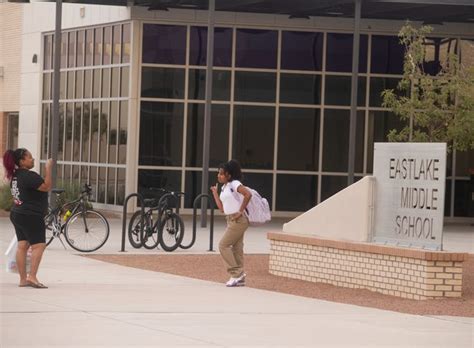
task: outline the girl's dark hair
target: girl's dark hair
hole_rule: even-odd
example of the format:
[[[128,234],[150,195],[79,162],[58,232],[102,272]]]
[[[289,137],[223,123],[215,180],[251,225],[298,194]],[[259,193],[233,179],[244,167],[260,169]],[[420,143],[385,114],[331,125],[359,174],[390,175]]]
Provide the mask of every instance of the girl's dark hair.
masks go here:
[[[220,165],[219,165],[218,169],[223,169],[224,173],[226,173],[230,175],[230,181],[235,180],[242,180],[242,176],[241,167],[239,162],[235,160],[231,160],[227,162]]]
[[[8,180],[11,180],[16,170],[16,169],[19,165],[20,160],[23,159],[27,151],[25,148],[19,148],[15,150],[8,149],[4,154],[3,157],[3,164],[5,169],[6,175],[5,175]]]

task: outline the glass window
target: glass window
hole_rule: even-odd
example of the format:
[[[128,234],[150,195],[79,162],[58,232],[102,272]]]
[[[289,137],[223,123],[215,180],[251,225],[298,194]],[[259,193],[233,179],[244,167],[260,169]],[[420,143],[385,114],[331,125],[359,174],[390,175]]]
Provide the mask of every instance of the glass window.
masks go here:
[[[66,107],[65,134],[65,141],[64,160],[67,161],[71,161],[72,157],[73,127],[73,118],[74,104],[72,103],[68,103],[67,102]]]
[[[182,150],[183,120],[184,108],[183,104],[176,103],[141,102],[140,132],[139,164],[144,165],[177,166],[181,166],[182,162]]]
[[[373,168],[373,158],[374,142],[387,142],[388,140],[387,136],[390,131],[394,129],[400,131],[405,125],[398,116],[390,112],[386,111],[375,111],[369,110],[368,127],[368,133],[367,166],[367,172],[372,174]]]
[[[235,100],[238,101],[267,102],[274,103],[276,99],[276,74],[274,73],[248,72],[242,71],[235,71]]]
[[[117,25],[113,26],[113,49],[112,60],[112,64],[120,64],[121,62],[121,25]]]
[[[318,171],[319,152],[320,114],[320,109],[284,108],[280,108],[279,117],[278,150],[278,169],[291,170]]]
[[[96,166],[93,166],[89,167],[89,173],[90,177],[89,182],[92,188],[92,191],[91,200],[96,201],[98,201],[97,197],[98,195],[98,190],[97,179],[98,169]]]
[[[76,66],[79,67],[85,66],[84,65],[85,45],[85,30],[81,30],[77,32],[77,55]]]
[[[110,119],[108,132],[109,132],[108,138],[109,144],[109,154],[108,163],[114,164],[117,163],[117,158],[118,136],[118,131],[119,109],[119,101],[112,101],[110,108]]]
[[[129,67],[124,67],[120,70],[122,70],[121,77],[121,87],[120,96],[123,97],[128,97],[129,93],[129,69],[130,71]]]
[[[120,68],[118,67],[111,69],[112,73],[111,78],[111,97],[114,98],[119,97],[120,87],[121,87],[120,80]]]
[[[464,40],[460,40],[460,43],[461,49],[459,54],[460,60],[462,67],[473,67],[474,65],[474,40],[468,40],[462,39]]]
[[[61,33],[61,55],[60,60],[61,58],[61,65],[60,63],[61,68],[67,68],[68,64],[68,33],[63,33],[65,32]]]
[[[351,85],[352,81],[350,76],[332,76],[326,75],[325,88],[325,105],[340,105],[351,106]],[[364,106],[366,97],[366,77],[358,77],[357,102],[357,106]]]
[[[123,205],[125,200],[125,193],[126,177],[126,173],[125,169],[118,168],[117,171],[117,185],[116,204],[119,205]]]
[[[52,65],[53,39],[53,35],[48,35],[44,36],[44,55],[43,68],[44,70],[48,70],[52,69]]]
[[[75,98],[78,99],[82,99],[83,97],[83,76],[84,72],[83,70],[80,70],[76,71],[76,77]]]
[[[342,72],[351,72],[352,68],[353,34],[328,33],[327,38],[326,71]],[[360,35],[359,65],[359,73],[365,73],[367,70],[367,55],[368,39],[367,35]]]
[[[71,68],[75,67],[76,47],[76,31],[72,31],[74,32],[69,32],[69,37],[68,62],[68,67]]]
[[[104,167],[99,167],[98,170],[97,194],[97,202],[100,203],[106,203],[106,198],[105,200],[106,192],[106,168]]]
[[[111,56],[112,58],[112,27],[107,25],[104,29],[104,33],[103,42],[104,46],[103,55],[103,64],[106,65],[110,65],[112,61]]]
[[[128,113],[128,103],[129,102],[125,101],[120,102],[119,135],[119,145],[118,164],[126,164],[127,149],[127,145]]]
[[[322,33],[310,32],[288,31],[282,31],[281,69],[302,70],[322,71],[322,56],[324,35]]]
[[[110,68],[105,68],[103,69],[102,70],[102,97],[105,98],[109,98],[110,96],[110,89],[111,83],[110,78],[111,80],[110,71],[111,71]]]
[[[168,190],[181,191],[181,170],[152,170],[138,169],[138,192],[144,196],[145,198],[156,197],[156,191],[151,191],[150,188],[164,188]]]
[[[277,65],[277,57],[278,35],[278,31],[267,30],[245,29],[237,29],[236,50],[236,66],[239,67],[276,69]]]
[[[347,187],[348,176],[327,176],[323,175],[321,185],[321,202],[327,199],[338,192]]]
[[[109,131],[109,102],[101,102],[100,128],[99,151],[99,163],[106,163],[107,159],[108,139]],[[111,103],[116,103],[115,101]]]
[[[371,86],[370,87],[369,105],[376,107],[381,107],[383,102],[382,93],[385,90],[390,89],[394,89],[399,96],[401,94],[397,90],[397,86],[400,80],[396,78],[387,78],[375,77],[370,79]]]
[[[73,71],[68,71],[67,74],[67,99],[74,99],[74,91],[75,83],[74,78],[75,72]]]
[[[469,212],[468,210],[470,206],[472,210],[472,186],[470,187],[470,180],[456,180],[455,183],[454,216],[465,217],[469,216]]]
[[[196,197],[202,193],[201,187],[202,185],[202,171],[185,171],[185,190],[186,194],[184,197],[184,208],[193,208],[193,203]],[[209,186],[213,185],[216,180],[215,177],[216,173],[210,170],[209,175]],[[199,203],[198,208],[202,206]]]
[[[101,65],[102,63],[103,49],[103,29],[104,28],[100,27],[95,29],[95,40],[94,61],[94,65]]]
[[[269,203],[271,210],[272,208],[272,201],[273,193],[272,195],[273,179],[273,174],[250,173],[244,170],[243,171],[242,183],[247,186],[252,188],[259,192],[262,197],[266,198]]]
[[[100,102],[92,102],[91,125],[91,162],[98,162],[98,152],[100,133],[104,132],[99,127],[100,114],[99,110]]]
[[[462,176],[468,177],[469,176],[473,174],[470,174],[470,170],[474,170],[474,150],[468,150],[466,151],[456,151],[456,175],[457,177]]]
[[[372,35],[371,60],[371,73],[390,74],[403,74],[404,53],[406,48],[399,42],[399,38],[396,36],[390,36]]]
[[[175,64],[184,65],[185,63],[186,45],[186,27],[184,26],[163,25],[151,24],[143,24],[143,49],[142,53],[143,59],[143,63],[170,64]]]
[[[52,99],[51,90],[51,84],[52,86],[51,80],[52,74],[50,73],[44,73],[43,76],[43,100],[50,100]]]
[[[58,152],[57,159],[58,161],[62,161],[64,157],[64,141],[65,135],[64,137],[65,129],[65,107],[64,103],[60,103],[59,106],[59,124],[58,145]]]
[[[280,103],[305,104],[316,105],[321,103],[321,75],[295,74],[288,74],[282,73],[280,76]]]
[[[213,66],[224,66],[228,67],[231,66],[232,60],[232,28],[214,28],[214,53]],[[190,36],[190,65],[207,65],[207,27],[191,27]]]
[[[231,71],[225,71],[213,70],[213,79],[212,96],[212,100],[230,100]],[[201,100],[205,99],[206,75],[206,70],[200,69],[189,69],[189,90],[188,99]]]
[[[350,123],[350,110],[342,110],[326,109],[324,117],[323,150],[323,171],[328,172],[347,172],[348,168],[349,129]],[[355,172],[363,172],[364,130],[365,113],[360,111],[357,114],[356,137],[356,147]]]
[[[217,105],[213,104],[211,111],[211,122],[209,166],[216,167],[221,163],[226,161],[228,157],[229,135],[229,106],[225,105]],[[204,114],[204,104],[188,104],[187,134],[186,135],[186,166],[193,167],[202,167]]]
[[[50,120],[50,110],[51,104],[43,104],[42,107],[42,131],[41,154],[41,159],[47,159],[49,155],[50,151],[49,150],[49,142]],[[9,148],[14,148],[12,147],[14,146],[10,147],[10,145]],[[14,147],[15,149],[17,146]]]
[[[107,193],[106,197],[107,204],[114,204],[115,202],[115,181],[116,169],[114,168],[108,168],[108,172],[107,189]]]
[[[128,24],[124,24],[122,28],[122,63],[129,63],[130,61],[131,49],[131,26],[128,22]]]
[[[74,119],[73,126],[73,161],[77,161],[76,162],[80,161],[80,154],[81,150],[80,148],[81,134],[82,112],[82,103],[75,103]]]
[[[273,169],[274,140],[275,118],[275,108],[271,107],[253,106],[235,106],[234,113],[233,140],[233,153],[232,157],[238,159],[244,168],[263,169]]]
[[[424,43],[425,45],[425,59],[423,65],[423,69],[425,73],[432,75],[437,75],[441,71],[443,66],[446,66],[447,61],[449,56],[458,52],[458,43],[457,39],[447,38],[444,39],[440,38],[426,38]]]
[[[94,30],[92,29],[88,29],[90,30],[86,30],[86,34],[85,55],[85,65],[90,67],[93,63],[93,56],[94,46],[93,48],[94,42]]]
[[[276,211],[306,211],[315,206],[317,201],[318,177],[313,175],[301,175],[279,174],[277,176],[276,205]],[[298,191],[298,195],[294,193]]]
[[[142,67],[142,88],[141,95],[142,97],[157,98],[163,98],[184,99],[185,69],[173,68],[158,68]]]
[[[62,71],[61,73],[60,71],[60,86],[59,99],[61,99],[61,100],[66,98],[67,77],[67,73],[66,71]],[[54,95],[54,90],[53,93]]]
[[[90,138],[90,130],[91,130],[90,126],[91,108],[91,103],[89,102],[85,102],[87,103],[84,103],[83,113],[82,126],[82,161],[85,162],[89,162],[90,156],[89,158]]]
[[[92,97],[95,98],[100,98],[101,88],[101,69],[94,69],[93,72],[93,93]]]
[[[84,73],[84,98],[91,98],[92,96],[92,70],[85,70]]]

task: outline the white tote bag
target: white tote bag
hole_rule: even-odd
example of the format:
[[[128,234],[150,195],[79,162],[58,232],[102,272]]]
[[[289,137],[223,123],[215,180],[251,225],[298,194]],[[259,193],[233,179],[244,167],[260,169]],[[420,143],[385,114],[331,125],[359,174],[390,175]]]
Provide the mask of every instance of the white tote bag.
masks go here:
[[[6,267],[6,271],[10,273],[18,273],[17,263],[16,260],[16,256],[18,245],[18,243],[16,235],[14,235],[5,253],[7,257]],[[26,270],[28,274],[30,272],[31,264],[31,246],[28,250],[26,260]]]

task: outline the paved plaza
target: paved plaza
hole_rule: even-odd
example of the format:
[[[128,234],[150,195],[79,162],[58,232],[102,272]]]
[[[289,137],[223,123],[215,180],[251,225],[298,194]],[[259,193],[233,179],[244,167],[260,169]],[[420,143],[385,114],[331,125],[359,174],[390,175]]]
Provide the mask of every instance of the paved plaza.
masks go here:
[[[5,273],[5,258],[2,252],[0,322],[0,347],[167,347],[238,347],[470,347],[474,346],[474,318],[454,317],[420,316],[318,300],[251,288],[226,288],[223,284],[131,268],[80,257],[68,247],[66,251],[58,241],[54,241],[45,254],[39,277],[50,289],[17,288],[17,275]],[[449,225],[445,227],[444,244],[446,250],[474,252],[474,227],[467,225]],[[277,220],[262,227],[249,229],[246,238],[246,253],[266,253],[270,250],[265,231],[280,231],[284,220]],[[119,253],[121,237],[121,219],[111,219],[111,238],[103,248],[97,252],[102,254]],[[209,231],[198,228],[197,242],[190,250],[178,250],[173,254],[209,253]],[[5,251],[14,231],[7,218],[0,218],[0,249]],[[216,224],[214,248],[224,229],[224,222],[219,218]],[[127,253],[164,253],[159,250],[152,251],[131,249],[127,242]],[[186,219],[186,230],[191,232],[191,220]]]

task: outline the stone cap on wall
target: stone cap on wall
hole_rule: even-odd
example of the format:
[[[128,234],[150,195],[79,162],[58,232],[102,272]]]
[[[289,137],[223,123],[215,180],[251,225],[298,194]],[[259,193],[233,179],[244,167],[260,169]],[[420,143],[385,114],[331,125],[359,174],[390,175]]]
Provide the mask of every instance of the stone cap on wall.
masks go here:
[[[388,246],[378,244],[324,239],[312,236],[291,234],[275,232],[269,232],[266,237],[271,240],[304,244],[322,247],[326,247],[352,251],[372,253],[393,256],[412,258],[430,261],[456,261],[461,262],[467,259],[467,253],[439,251],[432,251],[402,247]]]

